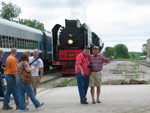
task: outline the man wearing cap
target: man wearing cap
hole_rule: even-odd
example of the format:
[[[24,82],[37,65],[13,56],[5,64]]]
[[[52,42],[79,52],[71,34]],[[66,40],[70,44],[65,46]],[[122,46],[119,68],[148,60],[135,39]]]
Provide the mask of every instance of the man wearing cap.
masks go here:
[[[102,82],[102,78],[101,80],[102,75],[101,72],[103,65],[104,62],[108,62],[112,60],[113,59],[115,58],[113,57],[107,58],[103,56],[103,55],[99,53],[99,48],[97,47],[93,47],[93,56],[92,54],[90,58],[91,72],[92,72],[90,77],[90,81],[89,85],[91,88],[92,103],[95,104],[97,101],[97,103],[101,103],[100,99],[99,98],[101,90],[101,87],[100,89]],[[95,98],[94,96],[95,92],[94,87],[97,87],[97,98],[95,102]]]
[[[75,69],[77,79],[78,91],[79,89],[80,100],[81,104],[88,104],[86,96],[89,84],[89,75],[91,74],[90,72],[90,68],[88,67],[90,63],[89,59],[90,55],[90,49],[89,47],[85,47],[82,53],[78,54],[76,58]]]

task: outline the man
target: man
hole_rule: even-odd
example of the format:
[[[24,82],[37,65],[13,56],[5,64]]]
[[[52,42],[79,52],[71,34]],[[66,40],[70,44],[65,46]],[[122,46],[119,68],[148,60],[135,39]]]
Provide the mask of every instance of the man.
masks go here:
[[[3,101],[4,93],[4,89],[2,81],[3,77],[4,69],[4,67],[2,67],[2,58],[4,53],[3,50],[0,50],[0,97],[1,97],[0,101]]]
[[[89,56],[90,52],[90,48],[89,47],[85,47],[82,53],[78,54],[76,58],[75,70],[77,79],[77,83],[80,97],[80,100],[81,104],[88,104],[86,96],[89,84],[89,78],[90,72],[90,68],[88,67],[90,63],[89,60],[90,54]]]
[[[41,58],[39,58],[39,50],[37,49],[35,49],[33,53],[33,56],[31,57],[29,57],[30,66],[32,67],[36,67],[31,73],[33,78],[33,82],[32,83],[35,95],[36,97],[38,85],[40,83],[43,76],[43,69],[44,67],[43,62]],[[40,75],[39,73],[40,70]]]
[[[9,106],[10,99],[10,95],[13,94],[14,100],[16,105],[16,109],[19,109],[19,97],[18,99],[19,95],[19,91],[18,87],[16,83],[17,71],[17,61],[15,57],[17,53],[17,52],[16,48],[12,48],[11,51],[11,52],[6,61],[5,69],[6,73],[5,71],[6,79],[7,83],[6,92],[4,96],[3,108],[1,109],[6,110],[13,109],[13,108]]]
[[[115,58],[113,57],[107,58],[106,59],[103,55],[99,54],[99,48],[97,47],[93,47],[93,54],[90,58],[91,72],[92,72],[90,78],[90,85],[88,85],[92,88],[91,89],[92,102],[94,105],[97,101],[97,103],[101,103],[100,99],[99,98],[101,91],[101,87],[100,89],[102,82],[101,76],[102,77],[101,71],[103,66],[103,62],[108,62],[112,60],[113,59]],[[97,97],[96,102],[94,96],[95,92],[94,88],[97,87]]]

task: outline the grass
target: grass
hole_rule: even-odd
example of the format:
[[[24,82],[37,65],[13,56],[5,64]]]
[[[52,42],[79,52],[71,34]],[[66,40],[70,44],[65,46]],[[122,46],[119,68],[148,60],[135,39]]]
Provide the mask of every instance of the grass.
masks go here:
[[[64,79],[58,83],[52,83],[52,87],[65,87],[72,86],[76,86],[77,84],[76,78],[75,77],[71,79]]]
[[[114,60],[118,61],[116,60],[127,61],[147,61],[144,59],[135,59],[131,58],[127,59],[123,58],[118,58],[114,59]]]

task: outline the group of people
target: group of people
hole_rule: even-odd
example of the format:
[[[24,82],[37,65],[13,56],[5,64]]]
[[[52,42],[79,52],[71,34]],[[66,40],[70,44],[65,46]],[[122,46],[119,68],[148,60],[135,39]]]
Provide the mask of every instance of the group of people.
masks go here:
[[[1,95],[4,96],[3,104],[3,108],[1,109],[5,110],[14,109],[9,105],[10,99],[10,95],[13,94],[14,99],[16,107],[16,109],[20,109],[22,111],[28,111],[27,105],[29,102],[28,98],[29,96],[31,100],[35,107],[35,108],[39,108],[43,106],[43,102],[40,102],[36,97],[37,92],[38,84],[41,80],[43,76],[43,66],[44,68],[43,62],[39,57],[39,50],[35,49],[33,53],[33,56],[30,57],[30,53],[28,52],[23,53],[18,62],[15,57],[17,54],[17,50],[16,48],[12,48],[10,54],[7,58],[5,66],[5,69],[2,65],[2,63],[1,59],[4,53],[3,50],[0,50],[0,76],[1,74],[2,76],[5,71],[6,82],[7,80],[7,85],[5,93],[5,94]],[[102,76],[101,71],[103,67],[103,63],[111,61],[114,57],[107,58],[103,56],[103,55],[99,53],[99,48],[97,47],[93,47],[92,55],[90,55],[90,49],[89,47],[85,47],[82,53],[78,54],[76,58],[75,68],[77,80],[78,90],[79,90],[80,100],[81,104],[88,104],[86,96],[88,89],[89,85],[91,88],[91,92],[92,102],[93,104],[97,103],[101,103],[100,98],[99,100],[101,90],[102,78]],[[21,78],[23,69],[24,69],[28,72],[31,72],[33,80],[32,83],[24,83]],[[95,100],[95,97],[95,87],[97,87],[97,96]],[[2,92],[0,89],[0,93]]]
[[[114,57],[107,58],[103,56],[103,55],[99,53],[99,48],[95,46],[92,51],[92,53],[94,54],[90,55],[90,49],[89,47],[85,47],[82,53],[78,54],[76,58],[75,68],[77,80],[78,90],[79,90],[80,100],[81,104],[88,104],[86,96],[88,89],[89,85],[91,88],[91,92],[92,102],[94,105],[97,101],[97,103],[101,103],[100,99],[99,99],[101,91],[102,78],[102,74],[101,71],[103,67],[103,63],[111,61]],[[95,99],[95,87],[97,87],[97,96],[95,101]]]
[[[2,66],[1,59],[0,62],[1,76],[4,72],[6,79],[7,83],[6,90],[4,94],[3,106],[2,109],[5,110],[13,109],[14,108],[9,105],[10,99],[11,94],[12,94],[15,102],[16,108],[16,110],[20,109],[22,111],[26,111],[30,110],[27,107],[27,106],[29,102],[28,98],[29,96],[31,100],[35,107],[36,108],[38,109],[42,107],[43,106],[43,102],[40,102],[36,97],[38,85],[39,81],[40,82],[43,75],[43,66],[44,68],[43,62],[39,56],[39,50],[37,49],[34,50],[33,54],[34,55],[30,57],[30,53],[28,52],[23,53],[18,61],[15,56],[17,55],[17,50],[16,48],[12,48],[9,55],[6,60],[5,68],[3,67]],[[31,73],[33,79],[32,83],[24,83],[21,78],[23,69],[28,72],[32,72]],[[0,57],[2,57],[4,53],[3,50],[0,50]]]

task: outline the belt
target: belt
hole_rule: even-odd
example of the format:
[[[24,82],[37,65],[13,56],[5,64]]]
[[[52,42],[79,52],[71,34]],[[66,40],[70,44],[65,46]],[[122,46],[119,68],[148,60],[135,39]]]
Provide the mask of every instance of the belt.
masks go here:
[[[6,74],[4,75],[15,76],[12,74]]]
[[[91,71],[94,72],[100,72],[98,71]]]

